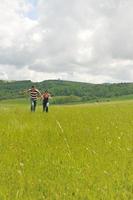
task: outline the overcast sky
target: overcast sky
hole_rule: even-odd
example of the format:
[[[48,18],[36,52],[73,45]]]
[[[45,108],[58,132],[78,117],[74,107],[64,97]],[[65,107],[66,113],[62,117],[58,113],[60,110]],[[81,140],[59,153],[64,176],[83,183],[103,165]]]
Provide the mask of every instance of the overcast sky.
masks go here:
[[[40,81],[48,79],[58,79],[80,81],[96,83],[111,82],[128,82],[133,81],[133,0],[0,0],[0,79],[13,80],[20,80],[29,79],[33,81]]]

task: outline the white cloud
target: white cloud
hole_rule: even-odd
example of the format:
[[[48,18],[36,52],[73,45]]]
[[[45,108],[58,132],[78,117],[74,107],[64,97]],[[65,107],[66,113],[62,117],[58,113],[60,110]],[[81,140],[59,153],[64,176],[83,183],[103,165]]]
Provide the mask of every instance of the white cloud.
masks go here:
[[[0,72],[0,80],[8,80],[8,77],[6,73],[4,72]]]
[[[35,15],[38,13],[38,18],[34,17],[33,8],[31,1],[25,0],[0,0],[0,67],[0,78],[5,76],[1,74],[6,73],[6,77],[10,79],[31,79],[36,81],[53,78],[58,78],[81,81],[94,82],[104,82],[133,81],[133,71],[132,67],[133,61],[133,56],[132,52],[133,46],[133,23],[132,19],[133,15],[133,4],[132,0],[78,0],[68,1],[62,0],[38,0]],[[32,12],[32,17],[28,17],[30,12]]]

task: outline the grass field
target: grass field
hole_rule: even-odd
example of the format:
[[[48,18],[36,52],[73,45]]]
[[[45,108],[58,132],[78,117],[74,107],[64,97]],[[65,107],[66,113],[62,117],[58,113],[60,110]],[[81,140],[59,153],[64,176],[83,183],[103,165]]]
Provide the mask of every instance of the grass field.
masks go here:
[[[0,106],[0,200],[133,200],[133,101],[119,102],[70,106],[51,106],[48,114],[42,112],[42,108],[38,106],[36,113],[30,113],[28,105],[2,103]]]

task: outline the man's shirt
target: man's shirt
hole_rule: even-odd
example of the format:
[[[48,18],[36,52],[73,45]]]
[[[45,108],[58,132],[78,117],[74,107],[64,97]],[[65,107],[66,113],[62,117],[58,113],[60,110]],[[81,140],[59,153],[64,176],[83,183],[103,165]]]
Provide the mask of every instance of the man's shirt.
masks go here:
[[[30,93],[31,99],[36,100],[37,100],[38,93],[40,96],[40,94],[39,90],[35,89],[29,89],[28,92]]]

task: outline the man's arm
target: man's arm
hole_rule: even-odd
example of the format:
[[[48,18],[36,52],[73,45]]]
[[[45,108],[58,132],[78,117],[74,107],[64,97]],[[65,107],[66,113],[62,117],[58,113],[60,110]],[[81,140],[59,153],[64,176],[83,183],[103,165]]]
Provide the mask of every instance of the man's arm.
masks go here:
[[[26,90],[28,89],[19,91],[20,94],[26,94],[30,92],[30,89]]]
[[[41,92],[38,90],[37,91],[40,97],[42,96]]]

